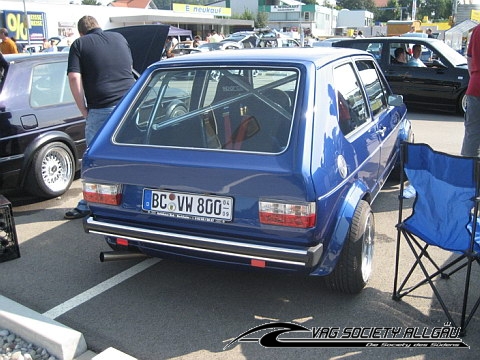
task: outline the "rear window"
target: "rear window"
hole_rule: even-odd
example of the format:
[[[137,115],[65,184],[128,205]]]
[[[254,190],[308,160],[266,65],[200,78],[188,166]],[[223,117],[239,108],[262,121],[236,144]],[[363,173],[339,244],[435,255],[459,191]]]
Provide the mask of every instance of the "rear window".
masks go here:
[[[67,62],[54,62],[37,65],[33,68],[32,75],[32,79],[30,93],[30,103],[33,108],[72,103],[74,102],[73,96],[71,92],[66,74]]]
[[[297,69],[259,68],[234,68],[225,69],[204,68],[200,69],[159,70],[153,73],[135,102],[119,126],[114,137],[115,142],[121,144],[210,149],[221,151],[236,151],[278,153],[284,150],[288,145],[299,78]]]

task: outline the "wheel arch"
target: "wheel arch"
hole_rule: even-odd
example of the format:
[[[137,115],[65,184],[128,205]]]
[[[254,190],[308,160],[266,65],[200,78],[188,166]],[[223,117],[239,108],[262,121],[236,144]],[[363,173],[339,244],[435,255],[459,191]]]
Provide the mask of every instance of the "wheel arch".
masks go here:
[[[324,249],[324,253],[329,255],[325,256],[316,270],[311,274],[314,275],[324,276],[331,273],[334,269],[340,257],[341,251],[348,236],[353,217],[356,209],[360,201],[364,200],[370,204],[372,200],[372,198],[365,183],[357,179],[346,196],[339,214],[334,230],[327,247]]]
[[[41,148],[49,143],[55,142],[59,142],[63,143],[68,146],[70,150],[74,157],[75,168],[75,172],[79,170],[80,164],[80,159],[76,149],[75,143],[73,139],[65,133],[60,131],[52,131],[41,135],[36,138],[29,144],[24,153],[24,159],[21,171],[20,178],[21,180],[19,185],[22,187],[25,185],[25,182],[28,175],[28,172],[31,166],[33,157],[36,152]]]

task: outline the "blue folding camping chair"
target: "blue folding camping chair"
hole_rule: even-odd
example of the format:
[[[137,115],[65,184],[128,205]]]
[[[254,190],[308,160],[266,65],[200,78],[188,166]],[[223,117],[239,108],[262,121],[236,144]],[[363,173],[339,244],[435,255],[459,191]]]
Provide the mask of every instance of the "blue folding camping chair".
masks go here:
[[[473,306],[468,307],[470,286],[472,282],[472,264],[476,263],[480,265],[480,227],[478,223],[479,199],[480,160],[476,158],[456,156],[436,151],[426,144],[416,144],[404,142],[401,151],[401,174],[399,204],[399,218],[397,226],[397,240],[393,300],[399,300],[425,284],[429,284],[451,325],[461,329],[460,334],[464,336],[469,323],[480,304],[480,295]],[[438,282],[454,278],[464,280],[462,298],[460,322],[454,320],[452,308],[454,304],[447,305],[444,299],[446,294],[442,292]],[[412,188],[414,189],[415,198],[410,215],[403,220],[406,190]],[[437,247],[454,255],[439,265],[435,257],[438,253]],[[401,255],[401,248],[405,243],[414,256],[413,262]],[[404,175],[408,177],[409,187],[405,187]],[[480,279],[476,279],[476,287],[480,286]],[[420,281],[417,274],[421,274]]]

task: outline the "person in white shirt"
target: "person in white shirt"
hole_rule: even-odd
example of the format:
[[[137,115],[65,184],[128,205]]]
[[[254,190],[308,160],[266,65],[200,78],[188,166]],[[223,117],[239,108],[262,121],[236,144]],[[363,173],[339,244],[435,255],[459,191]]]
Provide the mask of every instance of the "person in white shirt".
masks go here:
[[[222,39],[222,37],[214,30],[212,30],[211,35],[212,33],[210,40],[211,44],[212,43],[220,42]]]
[[[412,49],[412,55],[410,59],[407,64],[408,66],[421,67],[426,67],[426,65],[420,60],[420,56],[422,52],[422,48],[420,44],[415,44]]]

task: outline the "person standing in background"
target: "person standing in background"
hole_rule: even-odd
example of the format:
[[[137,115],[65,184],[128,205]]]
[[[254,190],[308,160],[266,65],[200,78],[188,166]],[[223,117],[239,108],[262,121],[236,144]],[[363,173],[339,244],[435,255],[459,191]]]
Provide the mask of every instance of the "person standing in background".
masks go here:
[[[56,43],[56,41],[52,39],[51,41],[50,39],[50,46],[44,51],[49,52],[57,52],[58,50]]]
[[[4,78],[7,72],[9,67],[9,63],[6,60],[1,52],[0,53],[0,82]]]
[[[2,41],[0,44],[0,52],[5,55],[8,54],[14,54],[18,53],[17,47],[15,43],[12,39],[8,37],[8,30],[5,28],[0,28],[0,38]]]
[[[11,38],[14,43],[15,43],[17,50],[18,53],[22,53],[24,52],[24,48],[23,44],[17,42],[17,40],[13,37]]]
[[[133,60],[129,45],[126,40],[121,34],[114,32],[104,32],[100,27],[96,19],[91,16],[84,16],[78,22],[77,26],[80,37],[74,41],[70,48],[68,61],[67,72],[70,88],[77,106],[82,114],[86,119],[85,138],[88,147],[95,135],[107,119],[115,106],[134,83],[133,68]],[[75,208],[66,212],[64,218],[69,219],[81,218],[91,214],[86,201],[82,198]]]
[[[467,51],[467,61],[470,78],[466,93],[467,99],[467,108],[465,114],[465,121],[464,125],[465,129],[463,142],[461,151],[461,155],[474,157],[479,156],[480,140],[480,25],[478,25],[473,29]]]
[[[45,50],[49,48],[50,47],[50,43],[45,37],[43,40],[43,49],[41,50]]]

